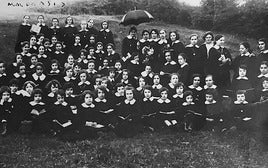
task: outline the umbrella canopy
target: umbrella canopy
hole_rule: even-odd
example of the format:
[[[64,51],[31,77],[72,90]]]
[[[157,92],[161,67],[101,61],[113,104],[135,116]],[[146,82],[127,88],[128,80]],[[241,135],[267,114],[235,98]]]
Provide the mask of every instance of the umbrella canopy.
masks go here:
[[[132,10],[134,11],[130,11],[123,16],[120,23],[121,24],[125,26],[130,25],[139,25],[139,24],[152,21],[154,18],[150,13],[144,10]]]

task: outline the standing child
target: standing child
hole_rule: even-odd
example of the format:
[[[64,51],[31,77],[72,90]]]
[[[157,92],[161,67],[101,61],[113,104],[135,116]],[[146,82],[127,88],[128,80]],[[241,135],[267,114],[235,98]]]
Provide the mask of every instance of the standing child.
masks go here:
[[[74,40],[74,44],[71,46],[69,47],[71,47],[69,53],[70,55],[71,53],[74,57],[74,59],[78,59],[79,57],[80,50],[83,48],[81,43],[81,39],[80,35],[75,35]]]
[[[186,56],[187,58],[186,54],[182,53],[181,52],[178,56],[178,60],[179,68],[178,73],[180,77],[180,81],[184,83],[185,86],[186,84],[186,86],[190,84],[189,81],[190,67],[188,63],[186,61]]]
[[[108,21],[103,21],[101,24],[101,30],[99,32],[99,41],[101,41],[105,47],[106,46],[108,45],[106,44],[110,44],[108,43],[114,44],[114,39],[112,31],[109,29],[109,25]]]
[[[30,17],[29,15],[25,15],[23,18],[23,22],[22,23],[19,27],[17,34],[17,38],[15,48],[15,52],[21,52],[21,43],[25,41],[28,41],[30,37],[31,33],[30,31],[31,27],[30,22],[29,24]]]
[[[65,76],[63,78],[62,82],[63,84],[69,82],[71,82],[76,83],[76,79],[77,78],[73,77],[73,72],[74,74],[73,69],[71,66],[69,66],[65,68],[64,72]]]
[[[114,44],[110,43],[108,43],[106,47],[107,49],[107,54],[106,58],[108,59],[109,65],[110,66],[114,66],[115,62],[118,60],[120,60],[120,56],[116,51],[115,53],[115,49]]]
[[[87,24],[86,20],[82,20],[80,24],[81,29],[79,30],[78,35],[80,36],[81,46],[83,48],[85,47],[89,40],[89,35],[90,37],[89,31],[87,29]]]

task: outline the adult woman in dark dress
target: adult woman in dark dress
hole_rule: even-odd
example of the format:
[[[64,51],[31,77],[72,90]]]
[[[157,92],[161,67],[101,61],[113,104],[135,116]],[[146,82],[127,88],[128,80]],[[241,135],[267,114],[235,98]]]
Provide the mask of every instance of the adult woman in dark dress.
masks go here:
[[[213,33],[209,31],[210,32],[206,32],[203,36],[202,39],[203,37],[204,42],[199,48],[202,59],[203,57],[204,63],[204,68],[205,68],[204,70],[207,75],[207,72],[206,65],[209,55],[209,50],[214,46],[214,42],[213,44],[214,37]]]
[[[208,74],[212,74],[215,78],[215,82],[219,89],[224,89],[229,86],[231,81],[230,82],[231,55],[228,49],[223,46],[224,45],[224,41],[225,39],[223,35],[216,35],[215,38],[214,46],[209,51],[209,56],[207,62],[207,72]]]
[[[166,62],[164,50],[165,52],[168,48],[169,50],[170,44],[169,46],[168,41],[166,35],[166,30],[163,29],[159,31],[159,36],[160,38],[157,44],[158,44],[158,58],[157,67],[159,68],[156,68],[156,72],[160,72],[160,69],[165,62]]]
[[[29,41],[29,40],[31,33],[30,31],[31,27],[30,22],[29,24],[30,17],[29,15],[25,15],[23,18],[23,22],[22,23],[19,27],[17,35],[17,41],[15,47],[15,53],[19,53],[22,52],[21,47],[22,49],[21,43],[25,41]]]
[[[151,65],[154,72],[156,72],[155,70],[157,69],[157,65],[159,52],[158,47],[158,41],[160,40],[159,37],[159,33],[157,29],[152,29],[150,33],[150,40],[149,38],[150,45],[154,52],[152,56]]]
[[[50,40],[52,36],[56,36],[59,41],[62,41],[62,28],[59,26],[59,22],[58,18],[52,18],[52,26],[48,29],[50,29],[50,36],[48,37]]]
[[[178,33],[176,31],[172,31],[169,33],[169,37],[168,42],[171,50],[172,48],[173,52],[172,59],[174,61],[176,61],[178,56],[180,53],[184,53],[185,51],[185,49],[184,44],[178,39],[180,38]]]
[[[76,34],[78,33],[78,29],[74,26],[74,22],[72,17],[70,16],[68,16],[65,21],[66,24],[64,28],[63,29],[63,41],[65,46],[66,44],[66,49],[68,50],[74,43],[74,39]],[[66,51],[67,53],[69,52],[67,51]]]

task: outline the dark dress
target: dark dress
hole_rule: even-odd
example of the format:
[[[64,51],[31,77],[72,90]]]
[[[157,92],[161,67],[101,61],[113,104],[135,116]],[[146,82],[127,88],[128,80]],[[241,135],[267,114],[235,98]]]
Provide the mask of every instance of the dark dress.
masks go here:
[[[78,29],[73,25],[69,26],[67,24],[64,28],[63,26],[63,41],[66,46],[67,50],[67,53],[69,48],[70,50],[70,45],[71,47],[74,43],[74,40],[75,36],[78,32]]]
[[[17,53],[22,52],[21,47],[21,42],[28,41],[29,41],[31,35],[30,28],[31,30],[31,25],[29,24],[21,24],[19,27],[17,35],[17,39],[15,47],[15,53]]]
[[[187,56],[187,63],[189,64],[190,70],[190,74],[188,75],[192,76],[194,74],[201,74],[199,75],[204,76],[204,59],[202,55],[201,54],[199,46],[195,45],[196,46],[188,45],[185,48],[185,53]]]
[[[174,50],[173,51],[172,58],[173,61],[176,61],[178,59],[178,55],[181,53],[187,52],[185,51],[185,47],[183,43],[178,40],[177,40],[173,42],[169,41],[170,49]]]
[[[111,30],[107,29],[101,29],[99,32],[99,39],[98,37],[99,41],[101,41],[103,44],[104,48],[106,48],[106,46],[109,42],[110,43],[114,44],[113,33],[112,34]]]

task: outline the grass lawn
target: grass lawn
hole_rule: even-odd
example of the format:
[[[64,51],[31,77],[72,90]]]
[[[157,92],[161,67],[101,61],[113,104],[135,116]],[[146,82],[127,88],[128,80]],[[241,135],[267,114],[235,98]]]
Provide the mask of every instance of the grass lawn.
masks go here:
[[[142,168],[140,167],[157,168],[171,167],[178,168],[184,167],[191,168],[213,168],[220,167],[225,168],[242,167],[240,168],[268,167],[268,153],[264,149],[265,146],[260,142],[258,134],[251,135],[243,132],[236,131],[221,135],[204,131],[193,133],[176,133],[168,132],[144,133],[129,139],[121,139],[110,133],[105,134],[96,140],[85,140],[72,143],[59,141],[54,138],[42,136],[13,134],[6,137],[0,137],[0,167],[25,167],[29,168],[34,167],[68,167],[113,168]],[[16,14],[14,15],[0,16],[0,58],[10,63],[14,58],[14,46],[18,27],[24,14]],[[76,23],[82,19],[94,18],[96,21],[96,26],[100,28],[100,22],[104,20],[110,20],[110,28],[116,35],[116,41],[117,51],[120,51],[120,42],[127,34],[129,27],[118,26],[118,18],[111,16],[75,16]],[[165,28],[168,32],[171,30],[178,30],[182,41],[187,44],[189,35],[195,33],[202,35],[204,31],[195,30],[179,27],[175,25],[167,25],[163,23],[150,23],[138,26],[139,34],[144,28],[148,29],[155,28],[160,29]],[[245,40],[249,40],[254,49],[257,40],[226,34],[226,44],[234,56],[238,53],[239,43]],[[58,17],[62,24],[66,16],[60,15],[44,15],[49,20],[53,17]],[[38,14],[31,14],[32,20],[35,20]]]

